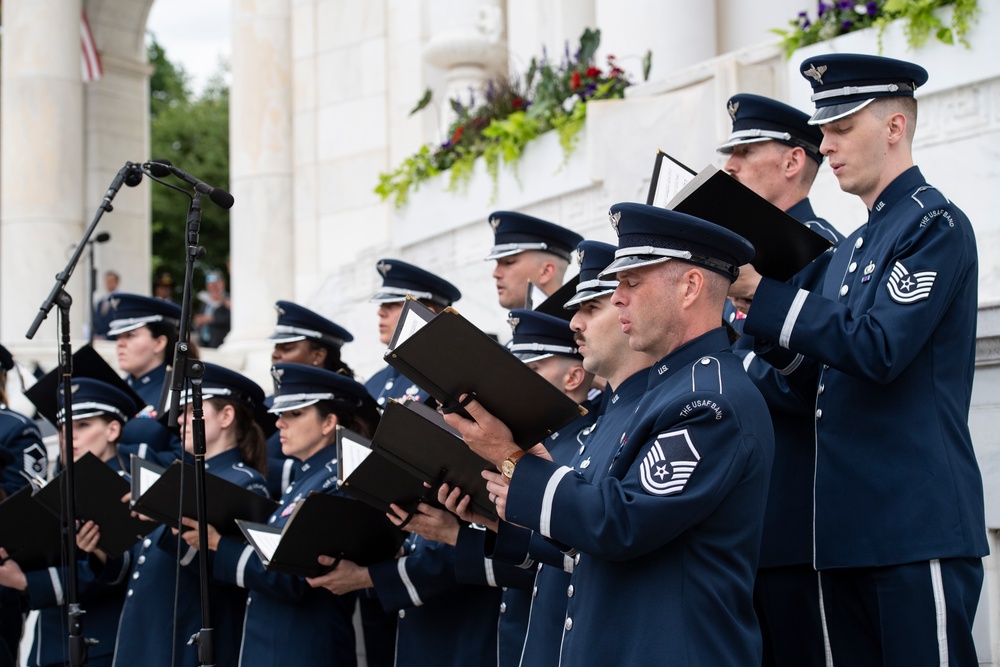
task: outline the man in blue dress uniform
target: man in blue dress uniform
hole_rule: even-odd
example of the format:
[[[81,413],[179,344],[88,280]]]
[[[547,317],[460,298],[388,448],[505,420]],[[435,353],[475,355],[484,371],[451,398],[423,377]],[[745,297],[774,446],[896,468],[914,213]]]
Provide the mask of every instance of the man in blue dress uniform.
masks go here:
[[[379,260],[376,267],[383,278],[382,286],[369,301],[378,304],[379,330],[380,342],[386,345],[390,342],[406,297],[411,296],[435,312],[439,312],[461,298],[461,292],[449,282],[421,268],[396,259],[385,258]],[[430,398],[428,394],[394,368],[388,366],[372,376],[366,383],[366,387],[379,406],[383,407],[388,399],[409,399],[423,402]]]
[[[786,284],[760,277],[751,268],[733,288],[732,296],[753,301],[744,329],[757,338],[756,352],[774,366],[793,390],[813,399],[816,460],[814,483],[814,564],[819,571],[833,662],[848,665],[969,665],[977,662],[971,630],[983,578],[982,558],[987,552],[982,484],[968,428],[976,339],[978,260],[973,228],[964,213],[927,182],[913,163],[911,147],[916,117],[915,89],[927,81],[927,71],[912,63],[866,55],[840,54],[810,58],[799,69],[812,86],[817,109],[811,120],[823,130],[822,148],[843,190],[860,197],[870,211],[868,222]]]
[[[561,664],[673,665],[754,665],[761,660],[761,640],[751,602],[774,438],[765,403],[729,347],[727,334],[720,324],[728,286],[755,251],[745,239],[702,219],[650,206],[626,203],[611,207],[611,221],[620,238],[615,260],[601,275],[617,275],[619,283],[612,298],[631,348],[659,358],[647,375],[646,391],[621,435],[607,468],[595,469],[592,479],[552,461],[540,446],[527,455],[512,442],[509,430],[473,400],[467,409],[473,420],[450,414],[446,418],[472,448],[503,472],[486,473],[500,516],[568,546],[574,561],[560,657]]]
[[[819,580],[812,564],[812,478],[814,467],[812,401],[800,401],[783,387],[770,383],[770,365],[754,356],[752,336],[743,336],[733,347],[744,360],[745,368],[768,402],[775,433],[775,448],[754,601],[762,629],[764,667],[825,667],[824,634],[820,607]],[[831,224],[815,215],[807,195],[824,158],[818,149],[824,136],[818,127],[809,124],[809,115],[783,103],[757,95],[741,94],[731,97],[726,108],[732,119],[732,134],[717,151],[729,155],[725,170],[752,190],[834,244],[844,238]],[[739,319],[733,325],[741,330],[743,321]]]
[[[532,297],[532,308],[552,294],[561,286],[573,252],[583,238],[577,233],[560,226],[525,214],[508,211],[497,211],[490,214],[489,222],[494,234],[494,245],[485,260],[496,260],[496,265],[493,273],[500,306],[506,309],[522,308],[526,306],[528,296]],[[528,290],[529,282],[534,293],[529,295]]]

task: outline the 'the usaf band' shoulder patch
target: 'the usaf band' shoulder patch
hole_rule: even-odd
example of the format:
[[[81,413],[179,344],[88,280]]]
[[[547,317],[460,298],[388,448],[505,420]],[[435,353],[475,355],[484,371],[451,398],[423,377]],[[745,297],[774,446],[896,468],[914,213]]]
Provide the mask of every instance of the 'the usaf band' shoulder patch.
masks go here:
[[[904,267],[901,262],[897,261],[891,270],[891,274],[886,286],[893,300],[901,304],[908,304],[926,299],[930,296],[931,290],[937,274],[935,271],[927,271],[912,273]]]
[[[683,491],[688,480],[698,464],[700,457],[691,440],[688,431],[684,429],[660,434],[641,463],[639,473],[642,486],[648,493],[659,496],[676,495]]]

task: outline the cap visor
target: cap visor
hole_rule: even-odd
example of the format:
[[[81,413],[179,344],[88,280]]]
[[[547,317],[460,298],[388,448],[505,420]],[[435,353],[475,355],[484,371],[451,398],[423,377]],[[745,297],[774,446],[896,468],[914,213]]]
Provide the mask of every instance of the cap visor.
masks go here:
[[[622,270],[638,268],[668,261],[670,257],[655,256],[647,255],[640,255],[638,256],[626,256],[617,259],[600,273],[598,277],[602,278],[613,275]]]
[[[817,109],[808,122],[809,125],[821,125],[841,119],[858,111],[872,102],[874,98],[865,100],[856,101],[816,108]]]
[[[745,144],[758,143],[773,140],[769,137],[746,137],[744,138],[732,139],[717,148],[717,152],[725,154],[731,154],[736,146]]]
[[[500,251],[492,251],[484,259],[484,261],[488,261],[507,257],[519,254],[526,251],[524,249],[516,248],[514,249],[507,249]]]
[[[266,339],[269,342],[276,344],[280,344],[297,342],[306,339],[307,337],[303,335],[283,334],[276,333]]]
[[[110,326],[106,336],[111,337],[137,329],[150,323],[148,322],[129,322],[129,323],[117,326]]]
[[[600,297],[606,295],[612,294],[615,290],[611,289],[607,289],[605,290],[585,290],[578,293],[564,304],[564,308],[569,309],[579,307],[580,304]]]
[[[318,403],[320,399],[316,398],[308,399],[302,399],[286,402],[280,402],[281,397],[277,397],[273,406],[268,411],[268,413],[275,414],[279,414],[285,411],[294,410],[304,408],[312,405]]]
[[[526,364],[535,362],[554,356],[554,353],[544,353],[540,354],[537,352],[514,352],[513,355]]]
[[[377,293],[368,300],[369,303],[381,304],[386,303],[400,303],[406,300],[406,295],[392,294],[381,292]]]

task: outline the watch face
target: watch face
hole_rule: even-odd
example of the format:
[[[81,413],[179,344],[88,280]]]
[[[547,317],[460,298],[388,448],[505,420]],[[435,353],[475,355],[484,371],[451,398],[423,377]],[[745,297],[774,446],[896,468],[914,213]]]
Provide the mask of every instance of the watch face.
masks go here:
[[[504,460],[501,466],[501,470],[504,475],[509,478],[512,477],[513,471],[514,473],[515,463],[509,460]]]

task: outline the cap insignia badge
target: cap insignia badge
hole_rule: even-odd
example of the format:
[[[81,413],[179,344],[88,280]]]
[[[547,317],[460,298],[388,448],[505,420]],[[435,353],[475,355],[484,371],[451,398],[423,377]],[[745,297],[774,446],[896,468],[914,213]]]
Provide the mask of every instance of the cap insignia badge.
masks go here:
[[[821,85],[823,84],[822,77],[829,67],[822,65],[818,67],[811,63],[809,69],[803,71],[803,74],[814,79],[817,83]]]
[[[392,269],[392,265],[383,261],[378,263],[377,269],[385,278]]]
[[[728,112],[732,120],[735,121],[739,107],[739,102],[735,102],[730,101],[727,107]]]
[[[274,307],[278,314],[281,315],[285,315],[286,311],[281,307],[275,303]]]
[[[271,371],[271,375],[273,379],[275,388],[279,388],[281,383],[281,379],[285,370],[272,367]]]
[[[507,322],[511,328],[512,332],[516,334],[516,329],[520,321],[519,317],[509,316]]]
[[[576,259],[578,264],[582,266],[583,261],[585,253],[585,251],[581,249],[577,249],[576,252]]]
[[[116,297],[110,299],[109,302],[111,309],[116,312],[120,304],[120,299]]]
[[[609,213],[610,222],[616,234],[618,234],[619,224],[621,216],[621,212]]]
[[[489,217],[489,223],[495,234],[501,222],[501,219],[497,217]]]

